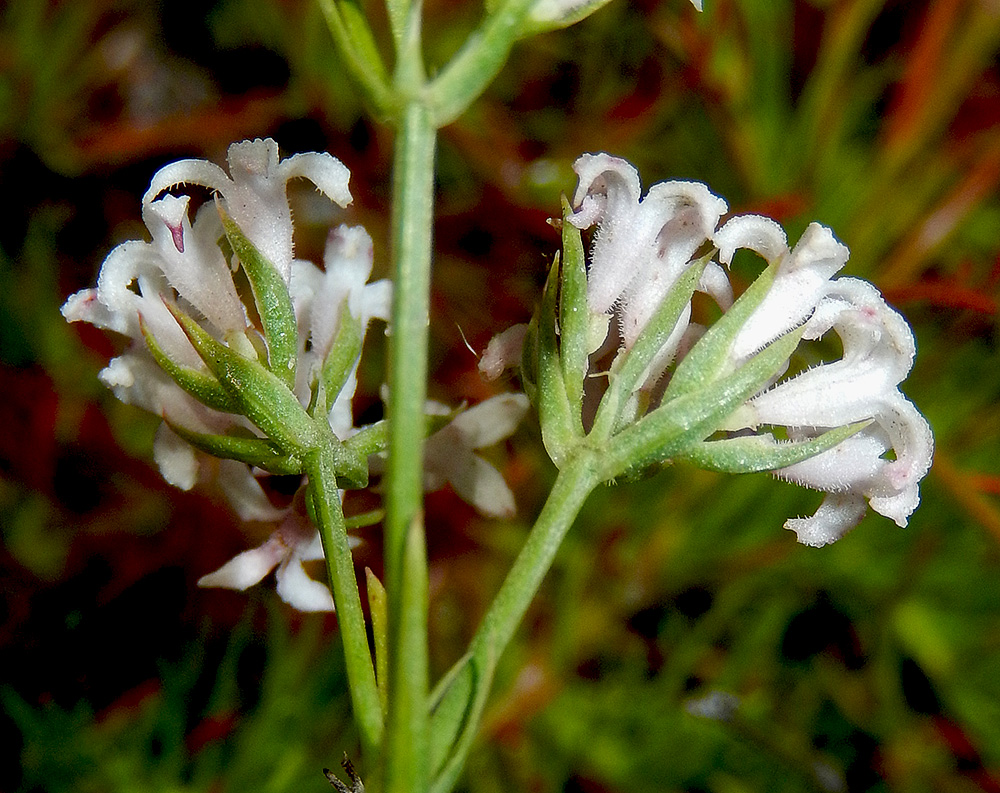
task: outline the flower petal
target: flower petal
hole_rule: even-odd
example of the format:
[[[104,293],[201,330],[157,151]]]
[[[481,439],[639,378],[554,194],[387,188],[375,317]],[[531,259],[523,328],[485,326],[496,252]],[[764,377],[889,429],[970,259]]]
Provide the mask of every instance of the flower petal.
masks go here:
[[[168,483],[185,491],[189,490],[196,484],[199,467],[195,450],[177,435],[164,423],[158,427],[154,441],[153,450],[154,459],[163,477]]]
[[[812,314],[823,294],[829,280],[846,262],[849,256],[849,250],[836,240],[830,229],[813,222],[807,228],[791,253],[782,260],[771,289],[740,331],[733,343],[732,356],[736,362],[742,362],[772,341],[800,324]]]
[[[281,178],[286,182],[293,178],[302,177],[308,179],[326,196],[341,207],[347,207],[353,200],[348,187],[350,172],[344,164],[327,152],[309,152],[296,154],[280,163]]]
[[[334,603],[329,587],[308,576],[302,565],[302,559],[293,554],[280,565],[276,574],[276,590],[280,598],[298,611],[307,612],[334,611]]]
[[[240,553],[216,571],[201,577],[196,584],[200,587],[219,587],[243,591],[259,582],[287,556],[288,548],[275,533],[259,547]]]
[[[522,393],[503,393],[490,398],[459,414],[445,429],[453,429],[460,434],[463,442],[468,448],[477,449],[488,447],[512,435],[525,416],[530,404],[528,398]]]
[[[835,542],[861,521],[866,511],[864,499],[851,493],[834,493],[826,496],[816,513],[808,518],[791,518],[786,521],[785,528],[795,532],[800,543],[814,547],[820,547]]]
[[[771,218],[755,215],[739,215],[728,220],[712,237],[714,243],[719,250],[719,261],[726,266],[730,265],[737,249],[747,249],[756,252],[768,262],[772,263],[788,252],[787,237],[781,226]]]
[[[510,518],[516,515],[516,504],[513,494],[499,471],[483,459],[475,455],[471,455],[466,464],[453,470],[449,479],[457,494],[479,512],[487,517]]]

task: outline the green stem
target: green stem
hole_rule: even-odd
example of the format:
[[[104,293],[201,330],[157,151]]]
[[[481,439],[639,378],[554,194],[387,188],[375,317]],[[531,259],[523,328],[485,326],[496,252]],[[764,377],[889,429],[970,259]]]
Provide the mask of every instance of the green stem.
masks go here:
[[[355,24],[353,30],[335,0],[319,0],[319,4],[324,15],[336,48],[342,59],[345,67],[369,104],[374,115],[381,119],[390,118],[396,105],[396,97],[387,80],[385,70],[377,53],[370,32],[365,28],[360,28],[361,19],[356,11],[354,15]]]
[[[381,708],[353,561],[336,482],[336,475],[332,454],[322,449],[308,462],[309,492],[315,521],[320,531],[328,573],[343,641],[352,705],[360,731],[363,753],[374,762],[378,754],[383,728]]]
[[[427,579],[422,508],[424,405],[426,397],[427,355],[433,197],[433,174],[436,131],[425,105],[417,99],[408,103],[400,120],[395,146],[392,236],[395,267],[393,305],[389,357],[389,427],[385,537],[385,581],[388,598],[389,658],[389,710],[384,749],[383,779],[386,793],[422,793],[428,785],[427,736],[428,720]]]
[[[488,638],[497,650],[497,655],[506,647],[536,594],[566,535],[587,498],[601,481],[600,466],[595,456],[588,450],[581,450],[560,472],[540,514],[517,558],[485,617],[472,643],[473,652],[477,652]]]
[[[455,120],[486,89],[502,68],[514,43],[522,32],[524,20],[535,0],[508,0],[489,17],[483,25],[471,34],[462,48],[433,81],[430,87],[430,95],[436,126],[441,127]]]
[[[451,789],[460,773],[477,728],[482,708],[476,706],[477,701],[483,703],[491,685],[496,664],[531,604],[567,533],[589,495],[602,480],[597,456],[588,449],[579,448],[560,472],[540,515],[470,645],[470,651],[444,685],[445,690],[436,692],[432,700],[437,700],[432,735],[439,742],[435,747],[437,764],[447,760],[434,782],[432,793],[445,793]]]

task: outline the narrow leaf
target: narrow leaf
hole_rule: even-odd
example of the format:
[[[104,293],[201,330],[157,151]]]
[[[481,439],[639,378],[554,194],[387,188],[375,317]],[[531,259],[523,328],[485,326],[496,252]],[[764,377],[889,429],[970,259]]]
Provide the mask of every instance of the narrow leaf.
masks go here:
[[[346,297],[340,308],[340,324],[330,350],[324,361],[319,380],[320,396],[319,404],[324,414],[330,410],[348,378],[361,353],[363,340],[363,329],[359,320],[349,312]]]
[[[257,467],[277,475],[294,475],[303,473],[303,466],[299,459],[281,453],[272,442],[248,434],[244,435],[229,434],[219,435],[197,433],[175,424],[165,417],[165,421],[172,431],[192,446],[217,458],[236,460]]]
[[[448,793],[452,791],[462,770],[469,751],[476,736],[488,698],[496,664],[496,654],[493,642],[489,642],[485,651],[476,655],[469,663],[473,694],[463,721],[463,725],[450,756],[440,773],[435,776],[431,785],[431,793]]]
[[[575,439],[583,436],[582,419],[578,413],[574,418],[566,390],[560,360],[556,335],[557,282],[559,270],[559,256],[554,259],[544,290],[541,315],[539,321],[538,348],[538,406],[543,442],[553,462],[559,467],[564,460],[566,452]]]
[[[801,328],[775,341],[732,373],[660,406],[612,438],[602,458],[609,479],[665,461],[683,453],[715,432],[727,416],[763,387],[781,369],[801,338]]]
[[[871,422],[864,421],[830,430],[808,441],[778,441],[770,434],[748,436],[698,443],[676,458],[685,460],[705,469],[729,473],[749,473],[779,469],[804,461],[832,448],[867,426]]]
[[[680,362],[663,397],[663,403],[700,388],[723,374],[733,342],[747,320],[760,304],[770,289],[777,271],[777,262],[765,269],[732,306],[705,334]]]
[[[602,399],[594,425],[594,431],[598,438],[604,437],[618,425],[618,415],[641,383],[654,359],[666,342],[691,299],[711,255],[694,263],[677,279],[636,341],[632,348],[615,360],[608,390]]]
[[[319,428],[284,383],[255,360],[248,359],[214,339],[195,322],[177,309],[166,304],[207,366],[240,409],[266,436],[276,443],[283,453],[294,456],[300,456],[321,443]]]
[[[139,319],[140,329],[149,350],[156,363],[183,389],[209,408],[228,413],[240,413],[240,407],[213,375],[183,366],[172,360],[159,345],[140,314]]]

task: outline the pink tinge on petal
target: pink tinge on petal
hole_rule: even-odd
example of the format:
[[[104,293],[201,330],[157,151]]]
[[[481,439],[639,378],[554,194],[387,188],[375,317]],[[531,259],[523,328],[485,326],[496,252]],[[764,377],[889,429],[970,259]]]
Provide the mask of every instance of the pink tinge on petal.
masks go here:
[[[524,343],[528,328],[527,324],[517,324],[494,336],[490,341],[478,364],[478,369],[486,380],[490,381],[498,379],[505,370],[517,368],[521,362]]]

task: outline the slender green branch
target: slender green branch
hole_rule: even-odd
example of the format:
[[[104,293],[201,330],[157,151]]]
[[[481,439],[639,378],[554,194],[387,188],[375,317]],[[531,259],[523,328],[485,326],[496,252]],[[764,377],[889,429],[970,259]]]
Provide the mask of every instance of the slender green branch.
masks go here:
[[[355,717],[360,732],[364,754],[374,762],[378,755],[383,729],[382,714],[351,550],[349,544],[339,495],[337,490],[335,470],[331,454],[324,448],[308,462],[309,492],[315,521],[320,531],[328,573],[343,641],[348,679]]]
[[[427,353],[433,197],[433,173],[436,132],[426,107],[416,100],[406,107],[396,136],[392,235],[395,272],[389,359],[389,383],[390,387],[385,539],[385,581],[388,598],[389,647],[389,711],[384,752],[384,788],[387,793],[421,793],[427,788],[429,774],[427,756],[427,577],[422,508],[424,405],[426,397]]]
[[[579,446],[573,457],[559,474],[540,515],[470,645],[470,650],[431,701],[437,701],[432,728],[434,764],[442,768],[432,787],[432,793],[448,793],[460,773],[481,715],[481,704],[491,686],[496,663],[526,613],[554,559],[559,547],[587,498],[601,480],[598,458],[588,449]]]
[[[336,0],[319,0],[319,4],[325,17],[337,51],[340,55],[347,70],[369,104],[375,116],[381,119],[392,118],[398,104],[396,96],[389,83],[386,70],[378,53],[371,34],[359,13],[344,7],[352,16],[346,17]]]
[[[473,652],[478,652],[489,639],[501,653],[509,642],[536,594],[555,557],[557,552],[585,501],[601,480],[601,468],[595,455],[587,449],[581,449],[559,474],[543,508],[525,543],[486,615],[472,643]]]
[[[434,119],[436,126],[441,127],[455,120],[480,95],[499,72],[505,63],[511,48],[522,32],[524,20],[535,0],[507,0],[498,10],[488,17],[483,26],[472,33],[462,48],[430,85],[430,100],[434,110]]]

